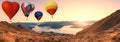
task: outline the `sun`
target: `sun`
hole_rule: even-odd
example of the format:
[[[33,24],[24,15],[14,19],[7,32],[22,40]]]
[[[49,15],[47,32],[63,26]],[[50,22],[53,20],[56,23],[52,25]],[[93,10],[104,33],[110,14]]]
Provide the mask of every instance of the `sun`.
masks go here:
[[[83,22],[87,21],[86,18],[82,17],[80,17],[78,21]]]

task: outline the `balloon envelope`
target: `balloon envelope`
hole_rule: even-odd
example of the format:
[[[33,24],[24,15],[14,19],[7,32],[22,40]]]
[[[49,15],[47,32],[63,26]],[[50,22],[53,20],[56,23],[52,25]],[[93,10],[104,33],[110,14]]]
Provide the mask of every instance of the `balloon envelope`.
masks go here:
[[[18,11],[19,9],[19,4],[16,2],[5,1],[2,3],[2,7],[4,11],[9,18],[11,20]]]
[[[46,11],[51,15],[55,15],[54,14],[56,11],[58,7],[57,3],[53,1],[51,1],[47,3],[45,7]]]
[[[21,7],[23,12],[26,18],[27,17],[28,17],[33,10],[34,10],[35,6],[32,4],[28,2],[24,2],[24,4],[23,2]]]
[[[43,14],[42,12],[38,11],[36,12],[35,13],[35,17],[38,21],[42,18]]]

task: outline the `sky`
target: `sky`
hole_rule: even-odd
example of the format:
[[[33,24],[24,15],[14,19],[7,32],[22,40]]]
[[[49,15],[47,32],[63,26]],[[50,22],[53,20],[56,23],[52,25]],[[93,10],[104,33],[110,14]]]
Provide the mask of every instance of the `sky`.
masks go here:
[[[19,10],[16,14],[12,19],[13,22],[37,22],[36,18],[34,17],[34,13],[37,11],[41,11],[43,12],[43,16],[41,20],[38,22],[42,22],[55,21],[96,21],[101,19],[109,15],[117,10],[119,10],[120,8],[120,0],[55,0],[53,1],[57,2],[58,6],[58,9],[55,14],[53,20],[51,17],[46,11],[45,8],[45,3],[46,3],[51,0],[10,0],[8,1],[14,2],[18,2],[21,7],[21,4],[24,2],[29,2],[35,5],[35,9],[34,10],[30,15],[28,18],[28,21],[26,21],[26,18],[23,13],[20,7]],[[4,12],[1,6],[0,9],[0,21],[8,21],[8,22],[10,21],[6,14]],[[2,5],[2,2],[6,1],[4,0],[0,0],[0,5]]]

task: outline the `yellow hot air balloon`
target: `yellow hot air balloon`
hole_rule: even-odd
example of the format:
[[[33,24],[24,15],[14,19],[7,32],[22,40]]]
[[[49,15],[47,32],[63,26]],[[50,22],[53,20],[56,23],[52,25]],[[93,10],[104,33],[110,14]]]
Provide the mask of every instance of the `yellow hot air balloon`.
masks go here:
[[[45,8],[48,13],[53,16],[55,12],[56,12],[58,7],[57,3],[53,1],[48,1],[50,2],[46,3]]]

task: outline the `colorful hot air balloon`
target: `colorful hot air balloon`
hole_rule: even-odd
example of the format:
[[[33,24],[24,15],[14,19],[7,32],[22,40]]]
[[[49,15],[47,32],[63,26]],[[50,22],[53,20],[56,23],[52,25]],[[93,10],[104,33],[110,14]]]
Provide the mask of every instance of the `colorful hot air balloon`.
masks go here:
[[[51,15],[52,15],[52,19],[55,12],[56,12],[58,7],[57,3],[53,1],[49,1],[46,5],[45,8],[47,12]]]
[[[19,9],[19,4],[16,2],[4,1],[2,4],[2,8],[6,14],[9,18],[11,20],[15,15],[18,11]]]
[[[35,6],[32,4],[28,2],[24,2],[21,7],[23,12],[26,18],[27,17],[28,18],[31,12],[34,10]]]
[[[43,14],[42,12],[38,11],[36,12],[35,13],[35,17],[38,21],[42,18]]]

